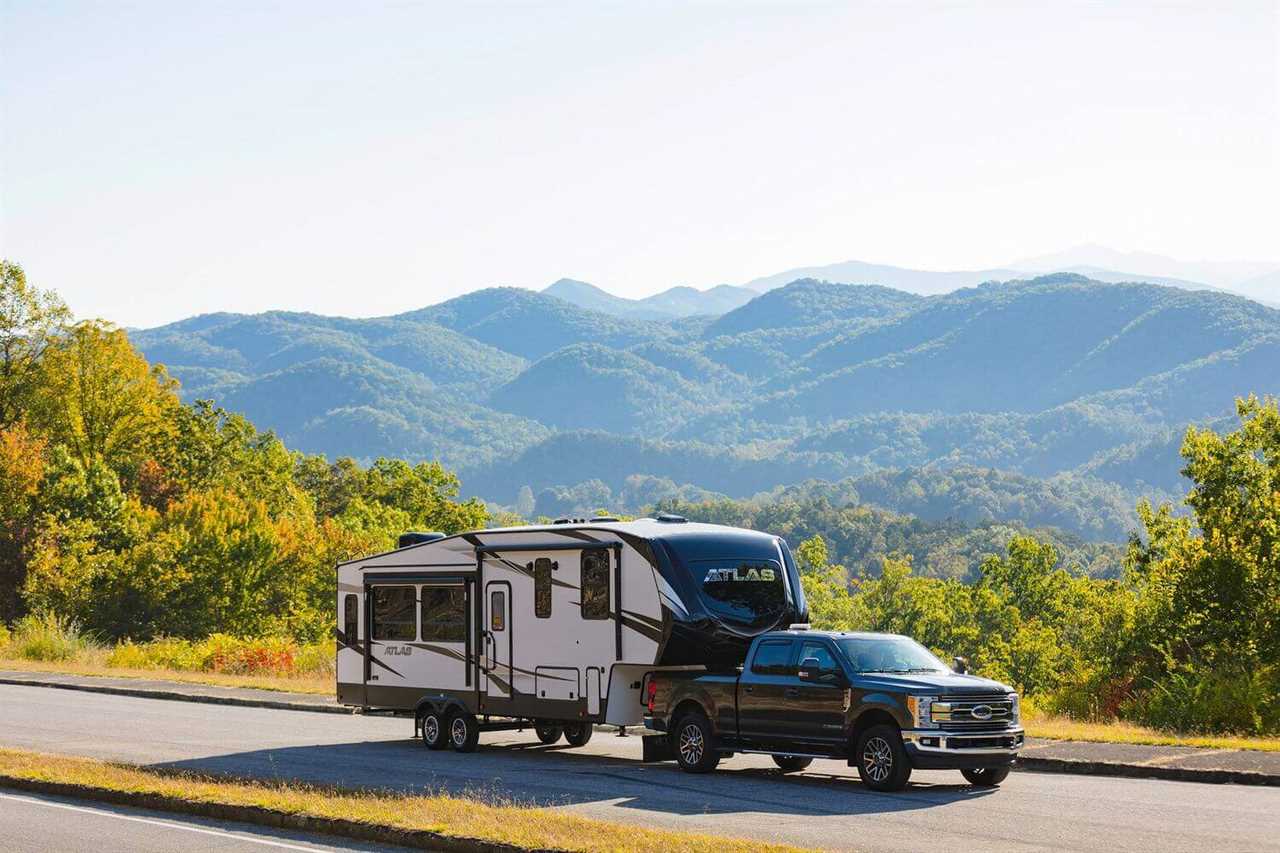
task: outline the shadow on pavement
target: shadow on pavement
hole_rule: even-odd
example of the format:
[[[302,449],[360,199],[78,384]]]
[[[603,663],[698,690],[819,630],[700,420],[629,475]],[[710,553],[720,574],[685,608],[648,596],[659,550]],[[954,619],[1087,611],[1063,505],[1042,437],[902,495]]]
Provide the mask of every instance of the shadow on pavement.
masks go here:
[[[907,812],[982,798],[996,792],[964,785],[915,784],[899,794],[869,792],[853,777],[820,771],[788,776],[764,767],[722,768],[705,776],[682,773],[673,763],[645,764],[636,759],[599,755],[558,746],[534,744],[484,745],[471,754],[426,750],[417,740],[360,742],[257,750],[154,765],[157,769],[189,771],[256,780],[300,781],[316,785],[404,794],[451,793],[499,803],[550,806],[606,803],[616,807],[681,815],[755,813],[826,816]]]

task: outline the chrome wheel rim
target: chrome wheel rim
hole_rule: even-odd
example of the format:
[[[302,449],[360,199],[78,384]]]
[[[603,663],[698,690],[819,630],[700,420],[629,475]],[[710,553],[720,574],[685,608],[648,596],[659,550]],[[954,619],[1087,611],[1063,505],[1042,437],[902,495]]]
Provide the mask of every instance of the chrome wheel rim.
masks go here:
[[[434,715],[430,715],[423,721],[423,735],[425,740],[429,743],[434,743],[438,740],[440,732],[438,719]]]
[[[457,745],[461,745],[465,743],[467,739],[467,724],[465,720],[461,718],[456,718],[451,725],[451,734],[453,742]]]
[[[679,743],[679,753],[686,764],[695,765],[700,762],[705,750],[705,744],[702,732],[699,726],[691,723],[682,728]]]
[[[863,769],[871,780],[878,783],[887,779],[893,768],[893,755],[889,744],[883,737],[873,737],[866,742],[862,756]]]

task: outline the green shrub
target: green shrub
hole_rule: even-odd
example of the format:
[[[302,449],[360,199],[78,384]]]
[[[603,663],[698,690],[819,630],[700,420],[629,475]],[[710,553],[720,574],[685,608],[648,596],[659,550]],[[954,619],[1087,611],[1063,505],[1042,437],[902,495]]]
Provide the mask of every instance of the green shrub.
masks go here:
[[[28,615],[19,620],[11,634],[6,652],[12,656],[35,661],[69,661],[102,647],[92,636],[81,632],[74,621],[61,619],[50,613]]]
[[[295,666],[298,674],[321,676],[333,676],[336,671],[336,648],[333,640],[309,643],[300,647],[295,658]]]
[[[11,633],[9,629],[4,623],[0,622],[0,656],[4,656],[8,655],[8,647],[11,637]]]
[[[1255,669],[1198,667],[1184,664],[1144,690],[1122,708],[1123,716],[1162,730],[1192,733],[1270,734],[1280,730],[1280,666],[1259,667]]]

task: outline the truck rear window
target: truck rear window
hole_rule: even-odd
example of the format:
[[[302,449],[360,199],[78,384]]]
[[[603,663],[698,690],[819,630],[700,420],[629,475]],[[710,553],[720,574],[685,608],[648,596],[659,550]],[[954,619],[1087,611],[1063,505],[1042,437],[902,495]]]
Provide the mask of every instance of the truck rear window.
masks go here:
[[[740,622],[752,622],[776,617],[786,609],[787,603],[782,566],[775,560],[705,560],[695,561],[691,564],[702,577],[702,589],[709,607]]]

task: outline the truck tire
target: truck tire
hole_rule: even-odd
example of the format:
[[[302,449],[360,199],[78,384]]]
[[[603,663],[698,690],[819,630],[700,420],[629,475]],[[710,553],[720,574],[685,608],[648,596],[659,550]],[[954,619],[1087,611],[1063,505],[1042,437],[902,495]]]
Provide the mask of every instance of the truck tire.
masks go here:
[[[433,751],[443,749],[448,743],[446,724],[445,718],[439,713],[430,709],[421,719],[421,730],[423,743],[426,748]]]
[[[1007,778],[1011,769],[1009,766],[996,766],[993,767],[962,769],[961,772],[965,779],[973,785],[984,787],[996,787]]]
[[[593,727],[591,723],[585,722],[571,722],[563,725],[563,731],[566,742],[573,747],[580,747],[586,745],[591,739],[593,732]]]
[[[911,774],[911,769],[898,729],[893,725],[882,724],[868,728],[858,737],[854,756],[861,781],[872,790],[885,792],[904,790]]]
[[[814,760],[810,757],[790,755],[780,755],[776,754],[771,757],[781,772],[786,773],[796,772],[806,769]]]
[[[556,743],[560,738],[564,731],[561,725],[549,722],[541,722],[535,722],[534,729],[536,734],[540,742],[548,745]]]
[[[714,770],[720,760],[720,756],[716,748],[714,735],[709,720],[702,713],[695,711],[686,714],[679,719],[672,732],[673,750],[678,764],[682,770],[692,773],[706,773]]]
[[[479,724],[475,717],[469,713],[459,712],[450,717],[448,730],[449,744],[456,752],[467,753],[473,752],[477,748],[479,733]]]

